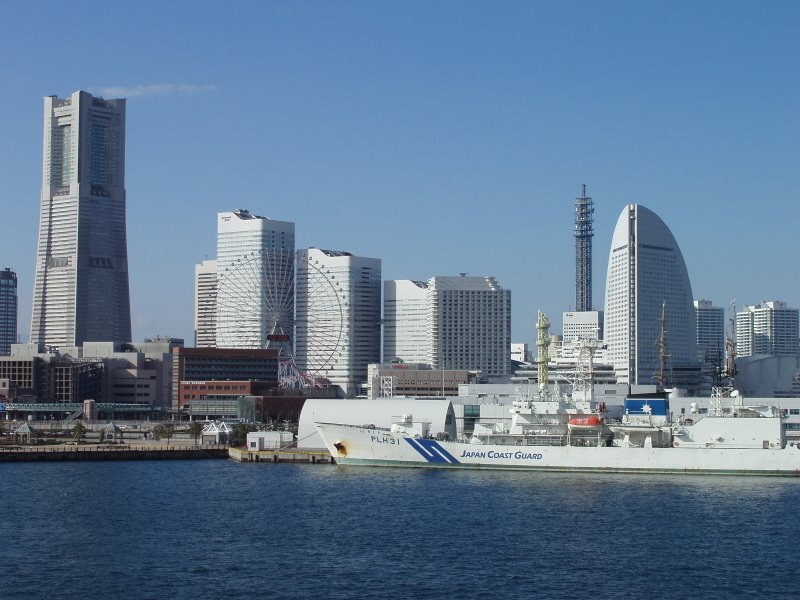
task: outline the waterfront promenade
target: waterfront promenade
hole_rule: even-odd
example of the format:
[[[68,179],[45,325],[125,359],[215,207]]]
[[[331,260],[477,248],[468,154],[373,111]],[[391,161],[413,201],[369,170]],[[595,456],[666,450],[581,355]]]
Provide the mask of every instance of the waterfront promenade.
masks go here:
[[[240,462],[297,463],[330,464],[334,462],[329,453],[323,449],[317,450],[306,450],[294,448],[255,451],[218,444],[197,444],[192,440],[179,438],[168,441],[136,439],[122,444],[74,443],[39,445],[0,445],[0,462],[84,461],[131,460],[178,460],[223,459],[231,458]]]

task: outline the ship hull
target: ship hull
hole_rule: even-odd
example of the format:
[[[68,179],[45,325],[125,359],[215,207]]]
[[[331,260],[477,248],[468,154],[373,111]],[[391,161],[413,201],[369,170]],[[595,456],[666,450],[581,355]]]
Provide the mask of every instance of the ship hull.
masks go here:
[[[399,433],[340,424],[316,423],[317,429],[336,462],[345,465],[423,468],[515,470],[563,472],[739,475],[778,476],[800,476],[800,447],[787,447],[783,449],[731,448],[648,448],[549,446],[508,446],[418,439]]]

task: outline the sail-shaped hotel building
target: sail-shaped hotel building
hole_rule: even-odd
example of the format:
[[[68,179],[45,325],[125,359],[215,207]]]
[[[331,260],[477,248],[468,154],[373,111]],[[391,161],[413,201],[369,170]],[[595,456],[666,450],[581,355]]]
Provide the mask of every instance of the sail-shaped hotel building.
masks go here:
[[[652,211],[640,205],[632,204],[626,206],[620,215],[614,231],[608,263],[605,304],[605,338],[608,345],[608,355],[615,368],[619,383],[650,384],[658,382],[662,354],[665,374],[664,385],[695,389],[699,373],[692,289],[682,253],[673,235],[665,223]],[[660,345],[662,307],[665,316],[663,352]]]

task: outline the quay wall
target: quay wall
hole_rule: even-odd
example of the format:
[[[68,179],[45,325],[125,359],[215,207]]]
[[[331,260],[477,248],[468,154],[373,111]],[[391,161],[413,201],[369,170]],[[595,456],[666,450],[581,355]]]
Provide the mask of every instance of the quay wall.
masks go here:
[[[80,447],[18,448],[0,450],[0,462],[78,461],[131,460],[166,460],[209,459],[229,459],[228,446],[216,445],[191,447],[179,446],[114,447],[110,448],[89,446]]]

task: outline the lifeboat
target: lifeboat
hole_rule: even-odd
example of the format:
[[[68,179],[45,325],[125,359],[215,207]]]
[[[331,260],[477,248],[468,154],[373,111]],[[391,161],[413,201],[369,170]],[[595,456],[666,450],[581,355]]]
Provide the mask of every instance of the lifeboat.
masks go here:
[[[586,415],[588,416],[573,417],[568,420],[568,425],[569,429],[596,429],[602,427],[602,420],[596,415]]]

